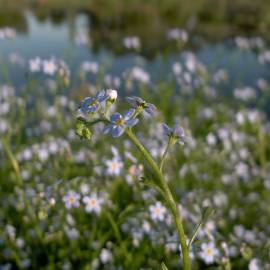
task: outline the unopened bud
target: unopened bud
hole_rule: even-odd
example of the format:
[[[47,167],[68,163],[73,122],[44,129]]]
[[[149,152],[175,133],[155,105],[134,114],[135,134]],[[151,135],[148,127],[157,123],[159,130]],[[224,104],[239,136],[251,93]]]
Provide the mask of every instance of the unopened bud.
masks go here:
[[[108,96],[110,101],[113,102],[116,100],[118,95],[117,90],[109,89],[106,90],[106,95]]]

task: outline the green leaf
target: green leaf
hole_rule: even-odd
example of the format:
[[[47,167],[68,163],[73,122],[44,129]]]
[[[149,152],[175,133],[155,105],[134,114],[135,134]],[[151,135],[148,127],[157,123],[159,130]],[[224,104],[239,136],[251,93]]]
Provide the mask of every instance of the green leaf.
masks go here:
[[[82,135],[82,131],[84,127],[84,125],[81,121],[77,121],[76,126],[76,133],[79,137],[80,136]]]
[[[168,270],[168,269],[163,261],[161,264],[161,270]]]
[[[87,127],[83,122],[79,121],[77,121],[76,126],[76,134],[82,139],[86,139],[90,140],[92,136],[92,132],[91,132],[90,128]]]
[[[194,241],[202,226],[206,221],[209,217],[209,216],[213,214],[214,210],[210,207],[205,207],[207,208],[204,208],[201,220],[198,225],[197,225],[193,235],[191,238],[191,239],[188,245],[188,249],[190,249],[192,245],[192,244]]]
[[[214,210],[212,207],[205,207],[203,211],[202,219],[202,223],[203,223],[213,214]]]

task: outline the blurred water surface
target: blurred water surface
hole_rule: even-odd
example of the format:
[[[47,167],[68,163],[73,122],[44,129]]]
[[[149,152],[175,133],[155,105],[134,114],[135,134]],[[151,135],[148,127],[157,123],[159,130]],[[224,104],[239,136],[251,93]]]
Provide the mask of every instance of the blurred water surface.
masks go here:
[[[222,88],[231,89],[235,87],[248,85],[255,86],[259,77],[269,81],[268,67],[259,64],[257,53],[253,50],[240,50],[235,45],[234,38],[238,35],[231,33],[226,37],[216,34],[217,30],[207,36],[194,26],[195,22],[190,17],[184,25],[175,25],[175,27],[187,28],[189,37],[188,42],[182,46],[176,45],[166,39],[168,32],[172,27],[157,23],[156,28],[161,30],[158,35],[153,35],[159,30],[153,30],[153,25],[148,36],[144,33],[145,29],[140,24],[135,28],[132,21],[122,22],[119,26],[98,20],[94,14],[84,12],[64,13],[60,11],[50,13],[45,16],[29,9],[13,12],[5,11],[0,12],[0,27],[6,26],[14,28],[17,33],[15,39],[5,39],[0,41],[0,55],[5,64],[1,69],[0,78],[3,83],[11,82],[18,87],[27,81],[28,61],[36,56],[44,59],[53,57],[60,58],[66,61],[70,67],[74,82],[76,82],[77,72],[80,64],[84,61],[94,61],[107,67],[107,71],[116,76],[120,76],[126,69],[140,63],[150,72],[153,79],[160,79],[170,76],[172,64],[181,60],[186,52],[191,52],[212,72],[221,68],[226,70],[230,78],[229,82]],[[139,51],[126,50],[123,45],[124,36],[136,36],[140,37],[141,47]],[[240,35],[251,35],[248,31]],[[217,25],[217,29],[221,26]]]

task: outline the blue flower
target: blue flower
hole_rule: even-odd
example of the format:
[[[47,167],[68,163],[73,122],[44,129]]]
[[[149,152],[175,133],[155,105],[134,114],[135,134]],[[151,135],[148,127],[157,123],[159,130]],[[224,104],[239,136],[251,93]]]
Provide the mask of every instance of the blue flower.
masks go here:
[[[80,111],[83,113],[93,113],[97,111],[100,107],[100,103],[106,100],[108,97],[105,92],[106,91],[101,91],[94,97],[87,97],[81,102],[80,107]]]
[[[134,118],[132,118],[135,112],[135,110],[133,109],[131,109],[126,112],[125,112],[124,116],[118,113],[111,115],[110,120],[111,123],[107,126],[104,129],[104,133],[111,133],[113,137],[118,137],[122,135],[123,134],[126,127],[131,127],[137,124],[138,123],[138,119]]]
[[[133,96],[131,97],[127,97],[126,99],[135,109],[139,109],[139,113],[140,112],[143,110],[145,110],[148,114],[153,115],[156,109],[156,106],[154,104],[148,103],[139,97]]]
[[[165,124],[163,124],[163,130],[165,135],[168,136],[171,141],[172,144],[178,143],[183,145],[188,139],[188,138],[185,134],[184,129],[180,126],[175,126],[172,128],[169,127]]]

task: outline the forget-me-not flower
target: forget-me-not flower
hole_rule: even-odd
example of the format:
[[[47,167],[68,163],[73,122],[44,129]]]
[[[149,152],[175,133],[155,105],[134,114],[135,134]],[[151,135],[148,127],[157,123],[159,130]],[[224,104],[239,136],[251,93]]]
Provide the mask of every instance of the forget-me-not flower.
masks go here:
[[[120,113],[114,113],[110,118],[110,124],[104,128],[104,133],[111,133],[113,137],[118,137],[122,135],[123,134],[126,127],[131,127],[137,124],[138,123],[138,119],[134,118],[132,118],[135,112],[135,110],[133,109],[131,109],[126,112],[125,113],[123,117]]]
[[[154,104],[148,103],[144,100],[139,97],[133,96],[129,97],[126,98],[126,99],[135,109],[144,110],[148,113],[148,114],[153,115],[156,109],[156,106]]]
[[[63,200],[65,204],[66,208],[70,209],[71,208],[75,208],[79,207],[80,203],[79,201],[80,199],[80,195],[74,191],[72,190],[68,192],[63,198]]]
[[[169,137],[170,140],[171,138],[171,143],[173,144],[178,143],[183,145],[188,139],[188,138],[185,133],[183,128],[180,126],[175,126],[172,128],[169,127],[165,124],[163,124],[163,130],[165,135]]]
[[[81,102],[80,107],[80,111],[83,113],[93,113],[97,111],[100,107],[101,102],[105,101],[108,97],[105,92],[106,91],[101,91],[94,97],[87,97]]]
[[[85,196],[83,197],[83,201],[85,205],[85,208],[86,212],[90,213],[93,212],[97,214],[99,214],[101,211],[101,206],[103,202],[103,199],[98,197],[96,193],[94,193],[89,196]]]
[[[166,212],[167,212],[165,207],[164,207],[159,201],[154,204],[155,205],[150,205],[149,207],[151,218],[155,221],[163,221],[165,218]]]

